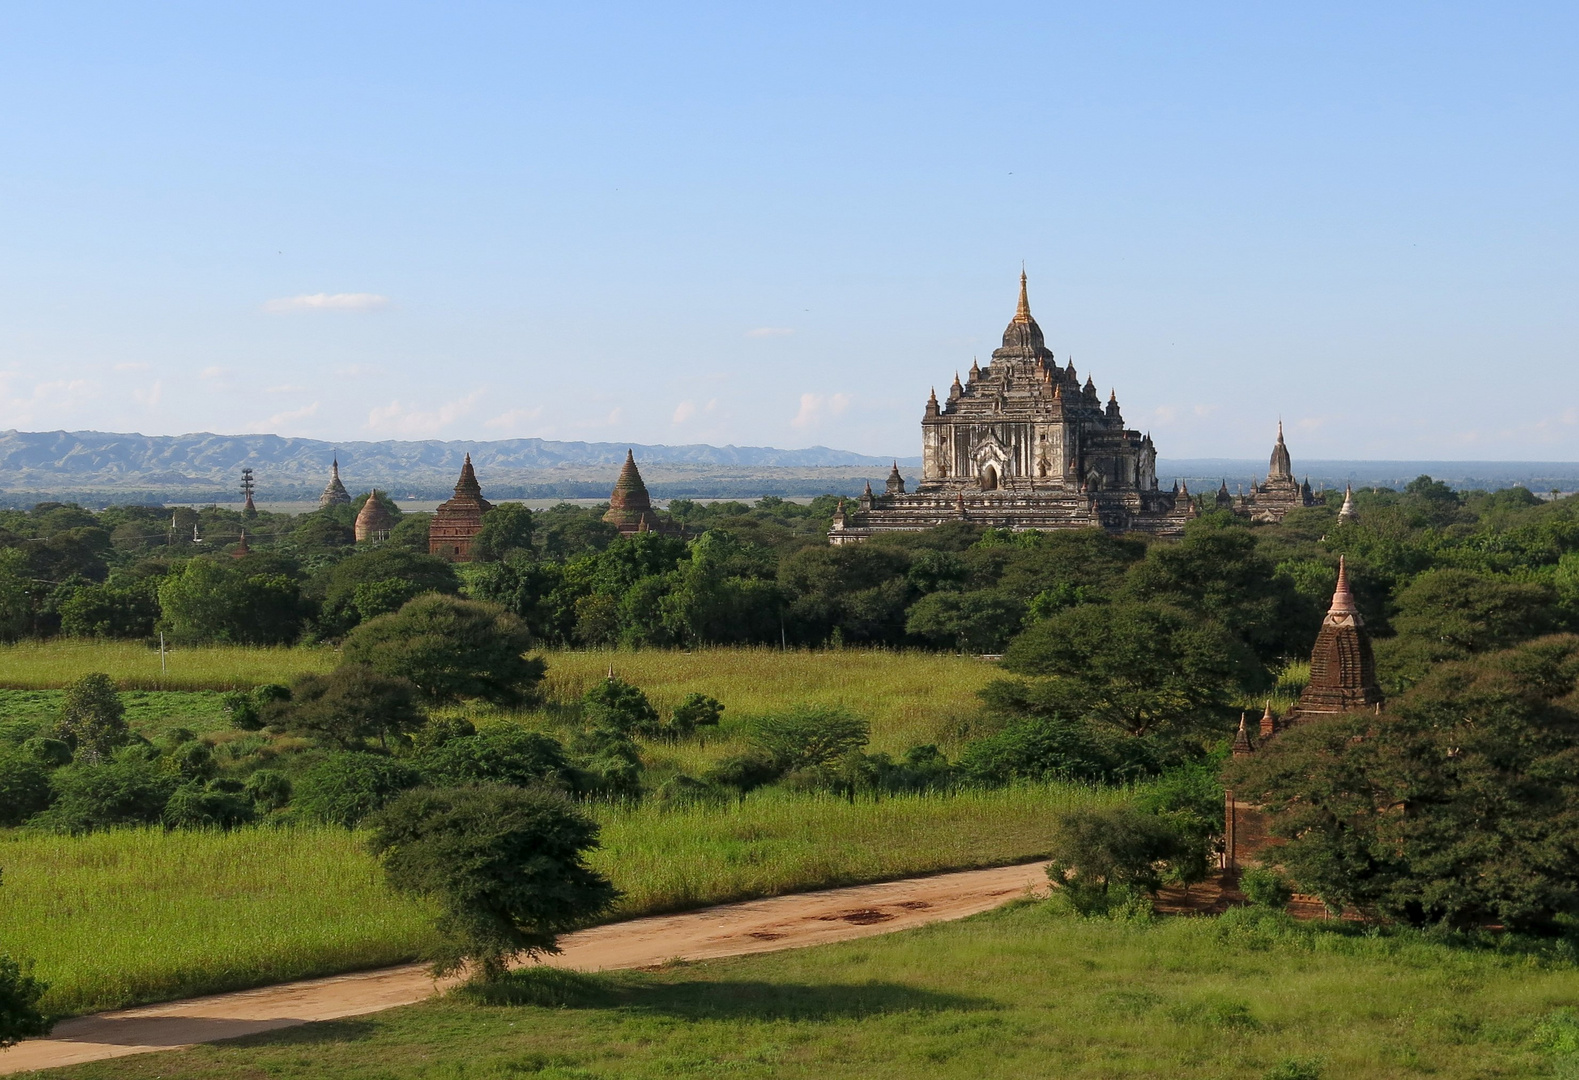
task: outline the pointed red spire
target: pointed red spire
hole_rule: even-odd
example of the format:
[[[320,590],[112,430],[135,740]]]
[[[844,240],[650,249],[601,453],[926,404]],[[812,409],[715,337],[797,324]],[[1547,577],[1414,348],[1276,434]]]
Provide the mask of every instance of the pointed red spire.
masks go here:
[[[1331,605],[1329,609],[1329,615],[1357,615],[1358,611],[1348,582],[1345,557],[1340,555],[1340,564],[1336,586]]]

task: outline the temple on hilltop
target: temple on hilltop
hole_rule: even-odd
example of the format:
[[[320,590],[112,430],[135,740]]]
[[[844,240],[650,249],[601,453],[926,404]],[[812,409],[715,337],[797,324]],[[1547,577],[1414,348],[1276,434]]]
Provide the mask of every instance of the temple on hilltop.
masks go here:
[[[333,461],[332,466],[331,477],[321,495],[319,502],[320,510],[340,505],[348,505],[353,501],[341,480],[338,470],[337,456]]]
[[[1338,578],[1329,611],[1324,618],[1311,657],[1310,678],[1297,703],[1283,718],[1277,718],[1268,702],[1255,735],[1248,728],[1242,715],[1232,747],[1234,757],[1249,756],[1283,730],[1324,716],[1364,710],[1380,712],[1385,698],[1376,680],[1372,645],[1348,582],[1345,560],[1340,556]],[[1258,863],[1261,851],[1280,842],[1269,835],[1265,813],[1258,805],[1238,801],[1232,789],[1225,793],[1225,840],[1221,866],[1229,871]]]
[[[482,527],[484,515],[493,509],[492,504],[482,498],[480,487],[468,452],[452,497],[437,508],[429,526],[429,553],[456,562],[469,562],[471,542]]]
[[[634,460],[633,451],[628,449],[626,461],[622,467],[610,499],[610,507],[603,517],[604,521],[616,526],[622,535],[627,536],[643,532],[668,532],[673,530],[662,522],[652,507],[649,495]]]
[[[1115,392],[1103,405],[1092,377],[1080,382],[1072,359],[1061,366],[1045,345],[1043,332],[1029,311],[1026,276],[1022,271],[1017,309],[986,369],[973,362],[965,384],[956,376],[944,403],[932,391],[922,418],[923,466],[919,485],[909,494],[896,465],[880,495],[868,488],[854,505],[840,504],[829,533],[830,544],[857,543],[879,533],[920,530],[959,520],[1018,530],[1094,527],[1176,535],[1196,512],[1184,491],[1160,489],[1156,475],[1156,451],[1149,436],[1126,428]]]

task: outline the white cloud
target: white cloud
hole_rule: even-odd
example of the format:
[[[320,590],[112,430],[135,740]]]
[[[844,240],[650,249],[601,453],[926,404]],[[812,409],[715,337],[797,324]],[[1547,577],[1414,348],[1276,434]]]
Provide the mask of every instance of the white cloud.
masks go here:
[[[201,378],[208,380],[214,380],[222,378],[229,374],[229,369],[223,367],[218,365],[212,365],[203,369],[200,373]]]
[[[42,419],[49,423],[60,423],[61,417],[70,415],[77,404],[98,395],[98,385],[85,379],[53,380],[33,384],[30,391],[14,391],[12,385],[21,376],[17,371],[0,373],[0,423],[23,425]]]
[[[608,415],[606,423],[611,426],[618,425],[623,419],[624,414],[622,407],[615,407]]]
[[[676,408],[673,414],[672,421],[675,424],[681,424],[692,418],[697,411],[695,403],[690,401],[682,401]]]
[[[385,307],[389,302],[389,297],[372,293],[315,293],[268,300],[263,306],[264,310],[271,313],[284,313],[298,311],[338,310],[343,311],[367,311]]]
[[[271,394],[303,392],[307,387],[291,384],[282,384],[275,386],[266,388],[265,392]]]
[[[366,426],[369,430],[411,436],[433,436],[458,419],[470,413],[476,403],[483,395],[483,390],[477,390],[463,398],[448,402],[430,410],[404,406],[397,399],[388,405],[371,409]]]
[[[763,327],[748,330],[744,336],[751,338],[762,338],[790,336],[795,332],[793,328],[769,327]]]
[[[383,374],[382,369],[374,365],[358,364],[351,364],[335,369],[335,375],[352,378],[377,376]]]
[[[132,394],[134,400],[150,409],[158,406],[162,397],[162,380],[156,380],[147,390],[133,389]]]
[[[257,425],[264,433],[275,434],[297,434],[293,429],[296,422],[315,416],[320,409],[320,402],[315,402],[302,408],[278,413],[262,421]]]
[[[517,429],[526,424],[539,418],[545,410],[541,405],[532,409],[516,408],[484,421],[484,427],[504,429]]]
[[[800,410],[791,421],[792,426],[799,428],[818,427],[825,419],[845,413],[851,402],[850,396],[841,392],[826,396],[814,393],[803,393],[800,398]]]
[[[114,365],[114,370],[125,372],[138,372],[150,370],[151,365],[145,362],[123,362]]]

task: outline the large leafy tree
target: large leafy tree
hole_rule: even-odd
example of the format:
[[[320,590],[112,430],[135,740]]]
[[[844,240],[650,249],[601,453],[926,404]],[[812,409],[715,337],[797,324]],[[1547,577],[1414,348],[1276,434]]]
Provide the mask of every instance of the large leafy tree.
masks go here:
[[[157,588],[163,628],[179,643],[229,642],[245,644],[283,644],[296,640],[308,614],[299,585],[286,566],[248,559],[237,562],[197,558],[164,579]]]
[[[387,750],[390,742],[404,742],[426,719],[416,700],[416,687],[406,679],[381,673],[364,663],[344,663],[326,675],[304,675],[291,685],[289,697],[264,704],[263,719],[273,728],[310,736],[320,742],[343,749],[361,749],[372,739]]]
[[[1246,643],[1264,662],[1309,651],[1320,616],[1298,593],[1291,578],[1278,574],[1272,561],[1259,551],[1255,535],[1230,515],[1213,513],[1191,522],[1179,543],[1153,545],[1145,560],[1131,568],[1124,590],[1134,600],[1171,605],[1217,623]]]
[[[371,849],[382,858],[388,881],[398,891],[427,898],[437,905],[440,943],[430,954],[437,972],[452,972],[470,964],[484,980],[502,977],[513,958],[558,950],[557,935],[582,924],[608,909],[619,894],[605,877],[585,866],[585,854],[597,845],[598,826],[577,811],[564,796],[544,789],[529,790],[497,784],[482,784],[463,788],[413,790],[395,801],[375,818]]]
[[[452,565],[445,560],[396,545],[386,544],[351,555],[333,564],[313,579],[310,590],[322,599],[319,621],[325,631],[336,635],[345,633],[361,621],[397,610],[411,599],[428,592],[454,594],[460,592],[460,581]]]
[[[541,659],[524,655],[533,642],[522,620],[492,604],[429,593],[405,604],[398,612],[382,615],[360,625],[347,636],[342,650],[345,662],[365,664],[383,675],[407,679],[416,686],[420,697],[431,704],[475,697],[505,705],[519,705],[533,698],[547,667]]]
[[[1579,637],[1558,635],[1480,658],[1443,665],[1381,714],[1363,713],[1319,719],[1286,731],[1255,754],[1230,763],[1226,779],[1241,800],[1261,803],[1269,810],[1273,833],[1288,840],[1275,854],[1302,888],[1335,903],[1419,925],[1439,922],[1461,927],[1493,923],[1541,931],[1579,910]]]
[[[996,688],[993,698],[1029,714],[1091,720],[1134,736],[1189,736],[1221,729],[1232,695],[1265,679],[1265,672],[1239,640],[1217,623],[1161,604],[1117,603],[1109,605],[1082,605],[1061,611],[1022,632],[1005,653],[1004,666],[1013,673],[1036,677],[1020,689]]]
[[[531,509],[520,503],[500,503],[484,517],[482,527],[472,541],[471,552],[474,559],[483,562],[499,561],[517,552],[532,554],[535,519]]]

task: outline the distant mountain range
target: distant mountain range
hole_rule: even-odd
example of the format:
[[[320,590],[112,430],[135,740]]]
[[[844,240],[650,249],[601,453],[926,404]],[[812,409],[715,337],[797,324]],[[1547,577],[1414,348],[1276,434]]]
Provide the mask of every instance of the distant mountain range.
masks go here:
[[[569,442],[524,439],[478,442],[426,440],[335,443],[270,435],[223,436],[205,433],[171,436],[92,432],[0,432],[0,489],[8,503],[46,497],[85,497],[131,501],[237,501],[241,467],[253,468],[260,502],[314,499],[327,481],[332,460],[338,457],[344,482],[354,492],[374,487],[413,499],[447,498],[468,452],[489,498],[607,497],[628,449],[633,451],[655,495],[711,497],[818,493],[884,479],[894,460],[818,446],[795,450],[760,447]],[[920,458],[900,458],[901,467],[919,467]]]
[[[868,481],[880,490],[894,459],[819,447],[791,450],[763,447],[567,442],[525,439],[478,442],[426,440],[334,443],[269,435],[224,436],[202,433],[167,437],[95,432],[11,432],[0,433],[0,503],[17,506],[49,499],[80,500],[92,506],[114,502],[237,503],[241,467],[253,468],[260,502],[314,501],[327,481],[331,462],[338,456],[345,485],[355,494],[376,487],[404,500],[431,501],[448,497],[468,451],[488,499],[607,498],[628,448],[633,451],[650,490],[656,498],[756,498],[769,493],[787,497],[859,492]],[[1524,485],[1538,492],[1579,490],[1579,464],[1554,462],[1349,461],[1295,459],[1295,473],[1318,486],[1399,486],[1424,473],[1462,489]],[[1164,459],[1158,461],[1158,474],[1164,487],[1182,478],[1195,493],[1227,481],[1231,492],[1266,474],[1266,459]],[[921,465],[919,456],[897,460],[912,489]]]

